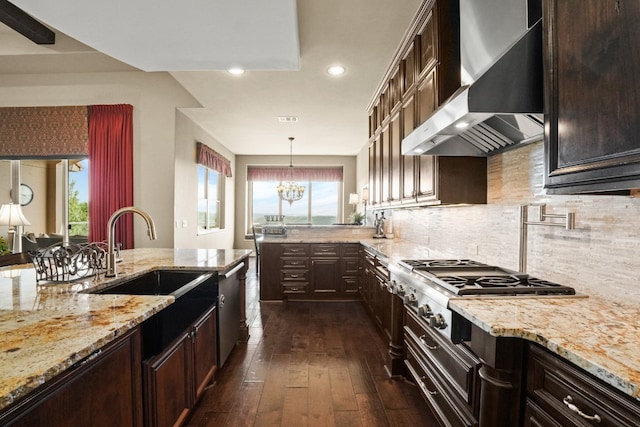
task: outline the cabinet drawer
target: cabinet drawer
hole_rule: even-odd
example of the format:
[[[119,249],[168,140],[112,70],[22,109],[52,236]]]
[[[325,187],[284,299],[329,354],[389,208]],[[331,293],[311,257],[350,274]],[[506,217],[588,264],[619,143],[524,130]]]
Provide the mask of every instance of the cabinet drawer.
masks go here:
[[[282,256],[309,256],[309,245],[305,244],[282,244]]]
[[[405,309],[405,336],[407,341],[411,341],[415,346],[419,355],[426,359],[438,369],[440,373],[450,384],[452,389],[472,408],[478,384],[476,380],[480,362],[473,354],[464,347],[452,344],[438,333],[430,328],[411,311]]]
[[[307,290],[307,283],[305,282],[293,282],[289,283],[282,283],[282,288],[283,294],[291,295],[292,294],[306,294]]]
[[[446,390],[446,383],[442,381],[438,374],[420,361],[417,350],[412,343],[408,343],[405,365],[409,373],[416,382],[427,402],[432,409],[433,414],[437,417],[441,425],[467,427],[479,425],[475,419],[462,403],[451,397],[452,393]]]
[[[284,269],[299,269],[297,268],[308,269],[309,267],[309,258],[281,258],[281,268]]]
[[[309,270],[281,270],[281,282],[287,282],[292,281],[299,282],[304,281],[304,282],[308,281],[309,274]]]
[[[348,276],[354,276],[358,275],[359,271],[359,258],[343,258],[341,261],[341,270],[343,275]]]
[[[359,244],[346,244],[344,245],[343,246],[343,251],[342,256],[345,257],[357,257],[359,256],[360,246]]]
[[[311,246],[311,252],[312,252],[311,256],[331,256],[335,257],[339,256],[339,246],[335,244],[315,244]]]
[[[636,426],[640,425],[640,404],[636,401],[601,382],[556,356],[535,345],[529,345],[527,380],[527,396],[546,413],[563,426],[576,426],[595,425],[605,427],[610,427]]]

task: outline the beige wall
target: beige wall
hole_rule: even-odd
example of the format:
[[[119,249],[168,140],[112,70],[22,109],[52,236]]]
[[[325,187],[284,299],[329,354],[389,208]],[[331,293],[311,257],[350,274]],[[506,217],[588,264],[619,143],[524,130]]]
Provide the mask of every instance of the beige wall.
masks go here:
[[[236,220],[235,239],[234,248],[253,249],[253,241],[244,238],[247,225],[247,210],[246,201],[247,179],[247,166],[265,166],[270,165],[285,166],[289,164],[289,156],[248,156],[238,155],[236,159],[235,179],[236,187],[236,199],[235,206]],[[344,217],[342,221],[347,219],[352,210],[352,206],[348,204],[349,193],[356,192],[356,156],[294,156],[294,166],[343,166],[343,193],[341,197],[342,211]]]
[[[42,106],[108,104],[125,103],[134,105],[134,205],[149,212],[156,222],[158,240],[149,242],[143,220],[134,219],[136,247],[174,247],[174,219],[175,185],[174,172],[176,107],[200,107],[199,103],[167,73],[118,72],[110,73],[3,75],[0,85],[0,106]]]
[[[637,221],[640,216],[640,199],[624,196],[583,195],[565,196],[547,195],[543,187],[543,144],[540,142],[489,158],[489,188],[487,205],[451,207],[434,207],[409,210],[393,210],[394,233],[402,238],[430,248],[430,256],[468,258],[513,269],[518,269],[519,204],[528,203],[547,203],[547,212],[562,214],[573,211],[576,216],[576,230],[568,230],[558,227],[529,226],[527,261],[529,274],[575,287],[579,291],[592,295],[600,295],[616,303],[638,305],[640,301],[640,228]]]
[[[194,123],[182,113],[176,112],[175,174],[174,217],[175,236],[174,247],[179,248],[233,248],[235,219],[234,213],[235,203],[235,184],[233,176],[225,180],[225,224],[224,229],[201,235],[197,235],[197,190],[198,166],[196,162],[196,142],[201,142],[223,155],[231,161],[232,175],[235,176],[235,156],[229,150]],[[182,227],[184,221],[186,221],[186,227]]]

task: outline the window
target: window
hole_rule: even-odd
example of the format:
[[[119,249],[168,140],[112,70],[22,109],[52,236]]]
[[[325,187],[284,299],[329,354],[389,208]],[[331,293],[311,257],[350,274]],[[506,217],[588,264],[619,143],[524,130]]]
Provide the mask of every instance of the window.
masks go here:
[[[296,224],[327,225],[340,221],[341,196],[343,192],[342,167],[310,168],[296,168],[292,171],[287,168],[265,167],[250,167],[248,169],[248,222],[247,227],[249,231],[252,224],[266,224],[265,215],[285,215],[285,224]],[[276,188],[280,183],[284,181],[293,180],[307,188],[302,199],[290,204],[286,201],[280,200]]]
[[[69,161],[69,177],[68,202],[69,216],[68,220],[69,236],[74,236],[78,235],[87,236],[89,220],[88,215],[89,188],[88,183],[88,177],[89,159],[85,159],[77,161]]]
[[[250,185],[249,209],[251,213],[252,223],[247,225],[249,229],[252,224],[266,224],[265,215],[284,215],[286,224],[330,225],[339,221],[339,198],[342,193],[342,182],[305,182],[297,181],[298,184],[307,186],[303,198],[290,204],[279,199],[276,188],[280,183],[279,181],[252,181]]]
[[[224,184],[225,180],[223,175],[199,164],[198,169],[198,233],[200,234],[224,228],[223,215],[224,217],[224,210],[222,204],[222,200],[224,196]]]

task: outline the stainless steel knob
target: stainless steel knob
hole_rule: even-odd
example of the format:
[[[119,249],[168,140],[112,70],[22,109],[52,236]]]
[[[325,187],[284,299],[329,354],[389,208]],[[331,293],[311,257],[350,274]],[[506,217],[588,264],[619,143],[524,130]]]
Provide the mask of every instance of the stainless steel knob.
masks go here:
[[[429,317],[433,315],[433,313],[429,305],[428,304],[424,304],[419,307],[418,308],[418,315],[421,316],[425,317]]]
[[[445,329],[447,325],[445,320],[443,316],[440,314],[435,314],[429,318],[429,323],[431,327],[438,329]]]
[[[408,305],[414,305],[417,301],[415,294],[411,293],[409,294],[404,296],[404,303]]]

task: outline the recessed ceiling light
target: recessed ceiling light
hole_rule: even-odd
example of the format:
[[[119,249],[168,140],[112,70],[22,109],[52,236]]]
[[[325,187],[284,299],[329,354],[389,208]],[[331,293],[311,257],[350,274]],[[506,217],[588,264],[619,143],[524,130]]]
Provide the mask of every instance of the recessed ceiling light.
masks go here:
[[[342,74],[345,72],[345,68],[342,66],[338,65],[334,65],[334,66],[329,67],[327,71],[330,75],[337,76]]]
[[[244,69],[235,67],[236,68],[232,68],[228,69],[228,71],[230,74],[237,75],[241,75],[245,73],[245,71]]]

